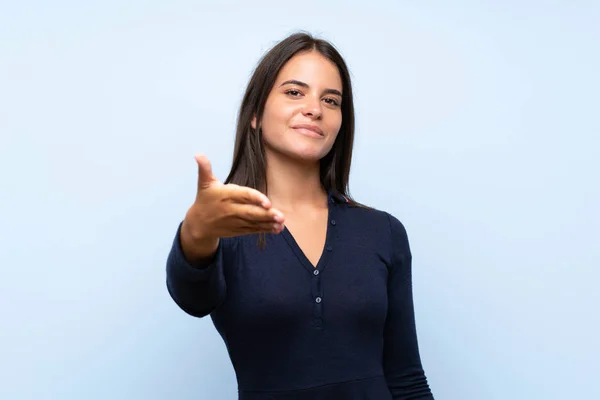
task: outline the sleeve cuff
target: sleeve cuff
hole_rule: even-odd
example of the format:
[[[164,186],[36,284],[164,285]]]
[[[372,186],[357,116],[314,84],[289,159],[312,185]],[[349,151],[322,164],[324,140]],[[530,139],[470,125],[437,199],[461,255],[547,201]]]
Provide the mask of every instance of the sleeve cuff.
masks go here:
[[[212,261],[208,264],[199,266],[191,264],[186,260],[182,250],[180,238],[182,223],[180,223],[175,236],[167,265],[168,264],[173,274],[184,280],[191,281],[202,281],[207,279],[214,271],[217,265],[222,262],[222,240],[220,240],[216,253]]]

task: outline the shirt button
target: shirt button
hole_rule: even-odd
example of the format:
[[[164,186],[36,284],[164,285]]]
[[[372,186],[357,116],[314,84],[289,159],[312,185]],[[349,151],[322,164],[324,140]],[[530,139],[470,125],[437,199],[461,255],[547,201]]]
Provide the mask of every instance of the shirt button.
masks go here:
[[[321,303],[322,300],[321,297],[318,297],[315,299],[316,303]]]
[[[332,251],[332,246],[328,245],[327,247],[327,251]]]
[[[336,225],[336,221],[333,219],[332,218],[331,223],[332,225]]]
[[[319,275],[319,270],[315,269],[313,272],[313,274],[316,275],[314,276]]]

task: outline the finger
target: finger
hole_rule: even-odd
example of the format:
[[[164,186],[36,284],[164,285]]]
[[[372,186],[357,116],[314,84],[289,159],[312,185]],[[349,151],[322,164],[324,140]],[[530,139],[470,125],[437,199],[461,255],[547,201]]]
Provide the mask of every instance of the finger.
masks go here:
[[[283,223],[285,219],[282,212],[273,208],[266,210],[260,206],[249,204],[237,204],[232,206],[233,208],[233,214],[241,221],[248,223],[260,223],[264,222],[279,223]]]
[[[278,234],[279,233],[284,230],[284,224],[276,223],[273,228],[272,233]]]
[[[228,185],[229,193],[230,197],[236,202],[238,203],[255,204],[267,209],[271,208],[271,203],[267,196],[261,192],[255,189],[243,186],[232,185]]]
[[[194,155],[198,165],[198,190],[208,187],[212,182],[216,180],[212,172],[211,164],[207,157],[203,154],[197,153],[199,154]]]

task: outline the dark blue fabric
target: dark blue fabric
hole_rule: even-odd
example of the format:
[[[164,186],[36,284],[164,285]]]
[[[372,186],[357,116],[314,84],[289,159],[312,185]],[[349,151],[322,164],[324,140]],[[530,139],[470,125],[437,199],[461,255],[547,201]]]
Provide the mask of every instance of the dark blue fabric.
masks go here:
[[[349,205],[344,198],[329,192],[329,221],[325,247],[316,268],[307,259],[287,229],[278,235],[268,234],[265,249],[258,247],[258,234],[221,239],[213,262],[205,267],[192,266],[184,258],[180,244],[180,225],[167,260],[167,287],[172,298],[182,310],[196,317],[210,316],[226,345],[237,377],[240,400],[313,400],[317,399],[374,400],[402,399],[409,400],[434,400],[420,361],[414,318],[411,277],[411,253],[405,228],[399,220],[386,212]]]

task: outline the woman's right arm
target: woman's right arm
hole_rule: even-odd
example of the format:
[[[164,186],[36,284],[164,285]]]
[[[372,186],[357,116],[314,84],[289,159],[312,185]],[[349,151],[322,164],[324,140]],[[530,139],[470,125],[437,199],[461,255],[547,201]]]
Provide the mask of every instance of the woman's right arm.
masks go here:
[[[225,299],[226,285],[223,272],[229,260],[233,259],[234,245],[237,236],[263,232],[280,233],[283,229],[284,216],[281,212],[273,208],[268,198],[262,193],[254,189],[231,184],[225,185],[217,180],[212,173],[210,163],[206,157],[199,154],[196,158],[198,165],[198,188],[195,201],[188,211],[184,220],[178,227],[167,261],[167,288],[172,298],[180,308],[189,314],[198,317],[203,317],[211,313]]]
[[[166,273],[166,282],[169,294],[176,304],[185,312],[196,317],[203,317],[209,314],[225,299],[226,285],[224,277],[224,254],[230,250],[230,239],[216,240],[197,241],[197,247],[187,247],[188,251],[185,251],[186,247],[183,243],[188,243],[192,240],[184,234],[184,221],[178,228],[167,260]],[[201,251],[193,251],[194,248],[199,249],[206,249],[203,255]]]

